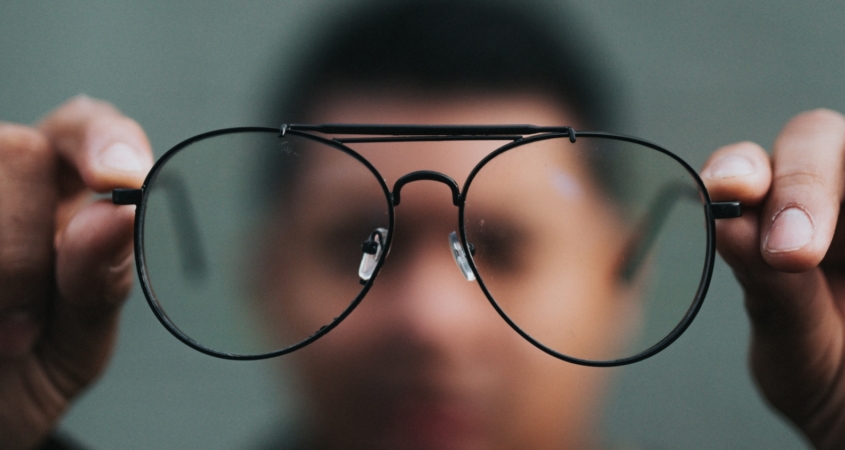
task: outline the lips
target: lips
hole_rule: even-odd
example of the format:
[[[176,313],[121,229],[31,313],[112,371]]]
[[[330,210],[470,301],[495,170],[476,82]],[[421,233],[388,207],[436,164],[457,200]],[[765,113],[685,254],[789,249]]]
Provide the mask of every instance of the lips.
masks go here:
[[[482,410],[477,403],[455,396],[450,396],[443,393],[433,393],[426,396],[409,395],[387,402],[382,415],[383,421],[381,426],[377,426],[377,435],[382,435],[378,440],[383,442],[385,448],[406,449],[462,449],[481,448],[486,435]]]
[[[345,430],[346,436],[356,436],[344,444],[346,448],[387,449],[394,450],[463,449],[491,448],[490,437],[497,427],[493,426],[497,394],[487,377],[474,371],[446,370],[420,364],[392,365],[382,360],[369,365],[367,370],[345,373],[346,377],[332,378],[343,386],[323,407],[324,419]]]

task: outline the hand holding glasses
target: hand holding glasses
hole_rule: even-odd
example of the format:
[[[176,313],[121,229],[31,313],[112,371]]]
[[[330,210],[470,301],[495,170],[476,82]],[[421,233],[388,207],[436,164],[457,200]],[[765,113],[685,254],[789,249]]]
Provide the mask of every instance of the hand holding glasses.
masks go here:
[[[114,203],[136,205],[135,254],[142,287],[152,309],[164,326],[185,344],[210,355],[233,359],[257,359],[286,354],[307,345],[332,330],[360,303],[375,282],[393,244],[396,209],[403,206],[402,188],[421,180],[446,184],[458,213],[455,229],[442,237],[464,278],[477,283],[500,316],[525,339],[552,356],[583,365],[612,366],[637,362],[664,349],[688,327],[700,307],[710,282],[715,252],[714,220],[739,216],[739,202],[712,203],[701,180],[689,165],[669,151],[640,139],[607,133],[576,131],[571,128],[522,125],[482,126],[366,125],[284,125],[281,129],[252,127],[217,130],[188,139],[167,152],[153,167],[140,190],[114,190]],[[395,174],[391,190],[372,160],[389,160],[392,147],[431,141],[486,141],[506,143],[481,158],[462,185],[442,172],[423,170]]]

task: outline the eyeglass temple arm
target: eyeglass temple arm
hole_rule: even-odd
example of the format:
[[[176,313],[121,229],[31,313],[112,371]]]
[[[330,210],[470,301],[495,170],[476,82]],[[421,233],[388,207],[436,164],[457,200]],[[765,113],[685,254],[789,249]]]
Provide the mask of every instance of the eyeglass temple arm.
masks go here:
[[[207,261],[199,233],[199,229],[193,206],[182,178],[175,174],[162,173],[156,179],[156,188],[161,188],[165,192],[170,211],[174,219],[174,225],[182,262],[183,269],[187,275],[197,278],[204,276],[207,272]],[[113,203],[119,205],[140,205],[143,197],[142,189],[115,189],[112,193]]]
[[[636,230],[624,254],[625,264],[619,273],[625,281],[632,281],[651,249],[669,214],[676,203],[680,200],[700,201],[700,194],[698,190],[686,184],[678,183],[668,183],[661,187],[655,199],[651,204]],[[715,219],[724,219],[740,217],[742,213],[740,202],[710,202],[710,214]]]

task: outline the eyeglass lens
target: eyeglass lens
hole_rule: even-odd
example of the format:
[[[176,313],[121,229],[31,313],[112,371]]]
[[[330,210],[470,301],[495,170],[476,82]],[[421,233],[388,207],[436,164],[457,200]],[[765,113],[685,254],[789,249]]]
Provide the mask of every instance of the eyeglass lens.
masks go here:
[[[666,337],[681,323],[693,305],[704,270],[707,247],[705,212],[694,177],[672,157],[639,144],[604,138],[579,137],[574,144],[565,138],[541,140],[517,147],[495,156],[478,171],[468,188],[464,219],[466,237],[476,248],[473,259],[487,293],[514,324],[546,348],[574,358],[593,361],[610,361],[638,355]]]

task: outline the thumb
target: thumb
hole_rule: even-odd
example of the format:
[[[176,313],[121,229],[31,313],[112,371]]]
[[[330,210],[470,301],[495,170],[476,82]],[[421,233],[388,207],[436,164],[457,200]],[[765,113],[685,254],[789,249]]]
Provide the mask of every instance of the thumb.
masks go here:
[[[58,388],[69,398],[96,378],[103,370],[111,354],[116,336],[119,309],[132,286],[132,226],[134,214],[132,207],[119,207],[100,200],[87,206],[77,213],[68,225],[57,246],[56,277],[58,296],[45,328],[46,333],[39,349],[46,369],[51,371]]]

